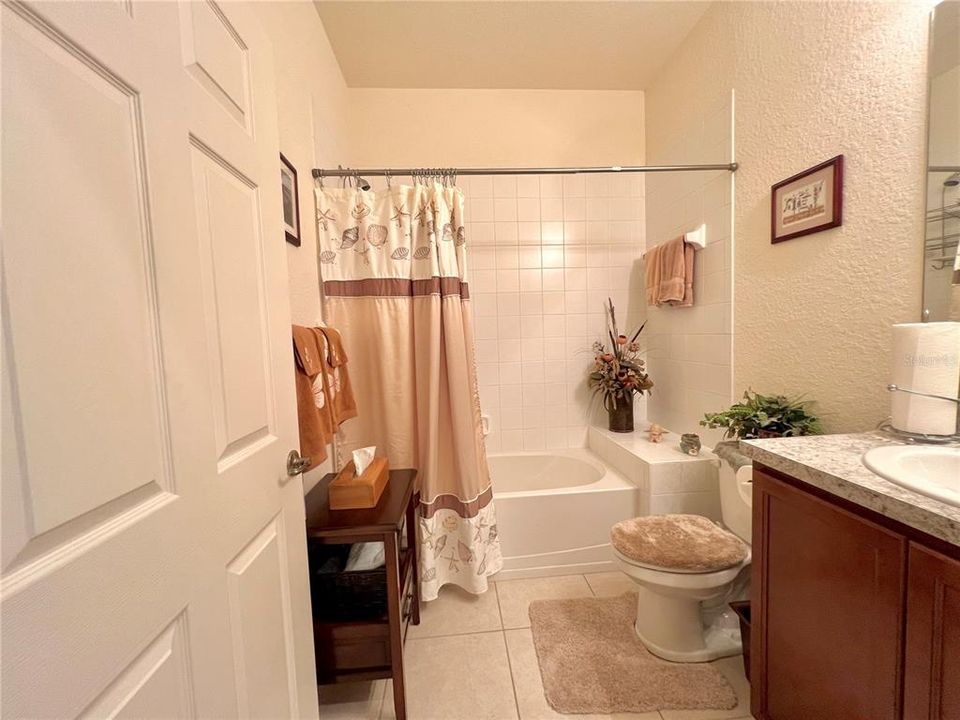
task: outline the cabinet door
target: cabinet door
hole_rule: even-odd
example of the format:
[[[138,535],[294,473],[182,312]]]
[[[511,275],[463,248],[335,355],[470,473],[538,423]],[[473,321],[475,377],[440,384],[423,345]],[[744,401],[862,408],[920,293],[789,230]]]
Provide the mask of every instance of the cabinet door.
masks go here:
[[[905,538],[755,469],[754,474],[754,549],[752,597],[756,629],[752,647],[752,712],[760,720],[894,720],[900,717],[900,666],[907,542]]]
[[[911,542],[909,561],[904,717],[909,720],[943,720],[960,718],[960,562]]]

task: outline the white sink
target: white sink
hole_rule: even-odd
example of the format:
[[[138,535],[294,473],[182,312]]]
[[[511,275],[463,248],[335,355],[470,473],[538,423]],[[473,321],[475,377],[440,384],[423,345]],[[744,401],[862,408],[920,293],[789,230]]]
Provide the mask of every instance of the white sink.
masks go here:
[[[960,507],[960,448],[948,447],[896,445],[873,448],[865,453],[862,458],[864,465],[873,472],[896,484],[916,492],[952,505]]]

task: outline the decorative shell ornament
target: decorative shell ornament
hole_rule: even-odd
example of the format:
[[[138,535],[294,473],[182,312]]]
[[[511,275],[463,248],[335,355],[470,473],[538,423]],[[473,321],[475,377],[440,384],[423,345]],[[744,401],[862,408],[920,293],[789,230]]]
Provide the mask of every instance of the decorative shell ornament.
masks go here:
[[[454,229],[452,224],[447,223],[443,225],[441,237],[442,241],[452,242],[454,239]]]
[[[395,260],[404,260],[409,258],[409,247],[402,246],[398,247],[392,252],[390,257]]]
[[[459,226],[456,230],[456,235],[455,246],[462,246],[466,244],[465,231],[464,226]]]
[[[424,245],[426,246],[421,246],[416,249],[413,256],[415,260],[422,260],[427,258],[431,255],[431,250],[429,245]]]
[[[359,240],[359,227],[352,227],[343,231],[341,240],[340,249],[348,249],[354,246]]]
[[[647,432],[648,432],[649,442],[658,443],[662,442],[664,435],[668,433],[668,431],[658,424],[654,423],[650,427]]]
[[[372,224],[367,228],[366,235],[366,239],[369,244],[375,247],[379,248],[386,242],[388,235],[388,228],[379,224]]]
[[[321,251],[319,258],[320,262],[324,264],[332,264],[336,261],[337,253],[331,250]]]

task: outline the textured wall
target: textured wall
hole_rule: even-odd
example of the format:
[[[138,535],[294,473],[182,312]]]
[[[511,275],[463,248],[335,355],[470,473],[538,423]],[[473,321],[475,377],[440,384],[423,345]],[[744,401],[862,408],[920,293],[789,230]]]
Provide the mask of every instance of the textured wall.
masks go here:
[[[889,375],[891,324],[919,319],[924,157],[927,22],[930,3],[724,2],[713,5],[647,93],[647,141],[651,158],[678,114],[733,88],[736,92],[735,155],[741,166],[735,177],[734,254],[734,388],[737,393],[748,387],[767,392],[802,393],[817,400],[829,432],[870,429],[889,413],[885,386]],[[846,157],[844,226],[773,246],[769,240],[770,185],[842,152]]]

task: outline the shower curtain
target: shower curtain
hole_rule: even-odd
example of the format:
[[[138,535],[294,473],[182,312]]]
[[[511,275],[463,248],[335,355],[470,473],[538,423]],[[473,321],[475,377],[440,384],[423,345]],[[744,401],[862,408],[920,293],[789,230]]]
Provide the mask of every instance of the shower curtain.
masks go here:
[[[463,219],[464,197],[458,188],[435,182],[394,186],[385,191],[364,191],[358,188],[317,189],[318,251],[327,322],[340,331],[349,357],[359,416],[344,427],[339,449],[341,465],[353,449],[372,444],[389,459],[390,467],[418,469],[421,597],[425,600],[436,599],[439,587],[450,582],[476,594],[487,590],[487,576],[501,569],[502,562],[482,431],[467,273],[467,250]]]

